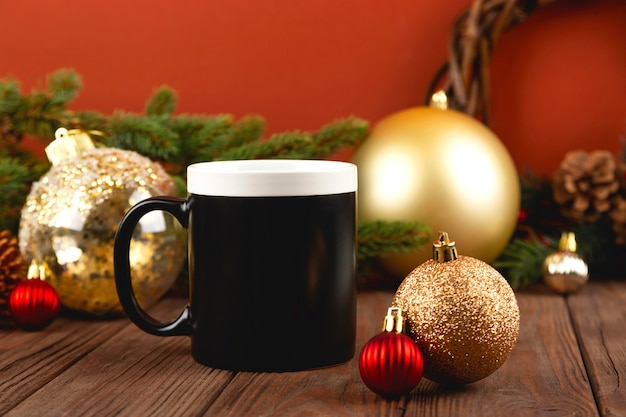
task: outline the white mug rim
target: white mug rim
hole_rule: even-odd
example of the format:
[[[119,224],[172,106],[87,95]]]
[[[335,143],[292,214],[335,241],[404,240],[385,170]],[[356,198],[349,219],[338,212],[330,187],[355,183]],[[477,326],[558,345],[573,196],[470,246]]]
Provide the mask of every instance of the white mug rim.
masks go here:
[[[187,167],[187,190],[189,194],[209,196],[241,197],[302,196],[340,194],[358,191],[357,166],[347,162],[324,160],[264,159],[256,160],[240,160],[216,161],[195,163]]]

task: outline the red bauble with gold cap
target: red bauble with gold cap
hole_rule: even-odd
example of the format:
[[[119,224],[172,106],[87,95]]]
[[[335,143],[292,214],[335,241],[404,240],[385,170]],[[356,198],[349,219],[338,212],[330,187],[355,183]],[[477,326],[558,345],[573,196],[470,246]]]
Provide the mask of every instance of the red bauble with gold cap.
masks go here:
[[[389,308],[383,327],[383,332],[371,338],[362,349],[359,359],[359,368],[362,379],[366,386],[374,392],[386,398],[395,398],[408,393],[415,388],[421,379],[424,365],[422,354],[417,344],[409,337],[403,333],[403,321],[401,308]]]
[[[47,282],[40,278],[44,277],[45,266],[33,263],[29,269],[29,279],[19,282],[12,291],[9,298],[9,306],[11,314],[17,325],[21,328],[27,330],[40,330],[48,326],[58,315],[60,311],[60,302],[59,297],[54,287]]]

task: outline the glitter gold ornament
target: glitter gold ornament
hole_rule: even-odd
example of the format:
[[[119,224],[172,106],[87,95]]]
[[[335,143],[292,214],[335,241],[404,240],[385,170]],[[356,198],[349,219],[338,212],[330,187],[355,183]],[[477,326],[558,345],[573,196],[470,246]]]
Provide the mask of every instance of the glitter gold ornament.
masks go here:
[[[547,256],[543,265],[543,277],[546,285],[556,292],[561,293],[574,293],[578,291],[585,285],[588,280],[588,267],[586,263],[579,254],[576,253],[576,241],[574,233],[571,232],[567,233],[563,233],[559,242],[558,251]]]
[[[62,305],[71,310],[96,316],[120,315],[123,311],[117,297],[113,272],[113,243],[119,221],[130,207],[139,201],[155,195],[174,195],[175,189],[173,181],[160,165],[134,152],[112,148],[95,148],[86,132],[59,129],[56,134],[57,138],[45,149],[53,165],[50,170],[33,185],[22,210],[19,233],[20,250],[27,262],[34,260],[47,264],[51,270],[50,282],[59,294]],[[183,231],[168,213],[154,212],[142,219],[131,242],[131,265],[135,294],[142,305],[147,307],[156,301],[170,288],[181,269],[185,251]]]
[[[458,255],[454,244],[445,232],[440,232],[438,241],[433,244],[433,257],[413,270],[400,285],[391,304],[400,308],[405,312],[408,333],[421,348],[424,355],[424,377],[443,384],[468,384],[482,379],[493,373],[505,362],[517,340],[519,329],[519,310],[515,296],[509,284],[496,270],[486,263],[473,257]]]
[[[371,134],[355,153],[352,160],[359,168],[359,216],[360,220],[423,221],[434,231],[444,229],[464,242],[464,253],[487,262],[494,260],[506,246],[516,227],[520,203],[520,188],[517,171],[510,155],[500,140],[485,126],[475,119],[456,111],[446,109],[445,95],[437,94],[430,107],[426,106],[411,108],[395,113],[378,122]],[[430,258],[430,248],[426,246],[412,253],[386,257],[379,260],[386,270],[399,278],[403,278],[416,266]]]

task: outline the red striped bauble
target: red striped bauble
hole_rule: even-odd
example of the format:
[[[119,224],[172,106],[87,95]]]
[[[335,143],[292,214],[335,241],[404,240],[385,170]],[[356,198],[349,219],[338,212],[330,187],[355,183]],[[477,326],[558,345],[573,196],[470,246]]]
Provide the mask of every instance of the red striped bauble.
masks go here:
[[[9,300],[9,305],[12,316],[18,326],[26,330],[39,330],[44,328],[50,324],[58,315],[60,311],[60,306],[59,297],[54,287],[47,282],[36,278],[21,281],[15,286],[10,295]]]
[[[424,364],[423,355],[415,341],[403,333],[394,330],[390,331],[384,331],[370,339],[362,349],[359,359],[359,368],[362,379],[366,386],[374,392],[386,398],[397,398],[412,391],[418,384],[422,376]]]

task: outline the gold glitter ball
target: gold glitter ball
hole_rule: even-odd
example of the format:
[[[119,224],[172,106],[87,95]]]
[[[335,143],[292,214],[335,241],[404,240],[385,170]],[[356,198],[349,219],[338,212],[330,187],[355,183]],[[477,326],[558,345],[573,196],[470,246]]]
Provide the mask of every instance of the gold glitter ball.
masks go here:
[[[34,183],[22,210],[19,233],[20,249],[27,263],[33,260],[46,263],[52,271],[49,281],[57,291],[64,307],[74,311],[100,317],[123,314],[115,286],[113,262],[113,246],[118,224],[127,210],[139,201],[158,195],[175,195],[174,182],[160,165],[135,152],[111,148],[95,148],[56,164],[38,181]],[[143,217],[134,233],[130,249],[131,269],[134,291],[141,305],[146,308],[162,297],[172,285],[181,270],[185,255],[185,232],[172,216],[163,212],[153,212]]]
[[[493,373],[504,363],[517,341],[520,319],[519,310],[513,290],[500,273],[483,261],[470,257],[460,255],[455,259],[443,262],[428,260],[413,270],[400,285],[391,304],[405,311],[407,332],[422,348],[425,364],[424,377],[443,384],[468,384],[482,379]]]

